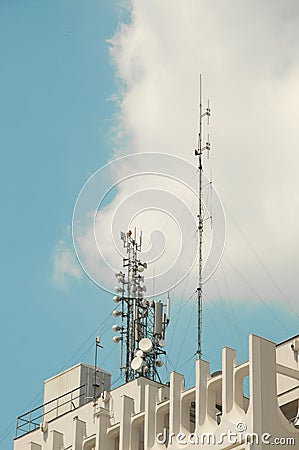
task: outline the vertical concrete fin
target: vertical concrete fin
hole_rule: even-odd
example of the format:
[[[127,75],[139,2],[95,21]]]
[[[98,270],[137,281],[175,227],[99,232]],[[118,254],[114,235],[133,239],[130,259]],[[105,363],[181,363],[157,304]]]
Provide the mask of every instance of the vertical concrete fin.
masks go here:
[[[222,414],[228,414],[231,410],[233,406],[234,388],[234,368],[236,365],[236,351],[225,346],[222,350]]]
[[[77,417],[76,417],[72,420],[74,420],[74,429],[73,446],[73,450],[82,450],[83,442],[83,441],[86,436],[86,422],[85,422],[81,420]]]
[[[134,400],[126,395],[123,395],[121,400],[122,404],[121,405],[121,414],[120,429],[119,446],[119,450],[130,450],[131,430],[131,417],[134,412]]]
[[[184,387],[184,376],[173,371],[170,375],[170,397],[169,420],[169,432],[176,435],[180,433],[181,404],[181,393]]]
[[[250,408],[253,420],[253,431],[258,433],[267,432],[273,428],[273,415],[276,410],[277,404],[276,369],[276,347],[275,343],[251,334],[249,339],[250,361]]]
[[[216,379],[212,379],[208,382],[207,397],[207,415],[216,425],[216,409],[217,397],[218,399],[218,405],[222,400],[221,401],[222,382],[222,378],[218,378]]]
[[[32,442],[30,442],[29,445],[29,450],[42,450],[42,446],[36,443]]]
[[[96,435],[96,445],[95,449],[98,450],[114,450],[114,447],[112,445],[111,439],[108,438],[107,432],[110,422],[110,420],[109,411],[101,407],[100,408],[99,410],[96,414],[97,420],[98,418],[98,423]]]
[[[52,430],[50,433],[51,446],[51,450],[62,450],[64,449],[63,434],[55,430]]]
[[[195,398],[196,403],[195,418],[196,422],[195,427],[195,433],[199,432],[198,429],[205,421],[207,413],[207,382],[210,375],[210,367],[209,363],[203,360],[196,360],[196,391]]]
[[[144,431],[144,450],[149,450],[154,446],[155,442],[155,437],[156,433],[155,426],[155,415],[156,407],[157,391],[155,387],[148,383],[145,387],[145,408]]]

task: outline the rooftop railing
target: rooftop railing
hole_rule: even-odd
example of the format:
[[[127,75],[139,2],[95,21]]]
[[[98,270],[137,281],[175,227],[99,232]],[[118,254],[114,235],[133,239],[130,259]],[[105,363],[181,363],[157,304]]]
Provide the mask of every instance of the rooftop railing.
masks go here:
[[[39,428],[42,422],[55,419],[70,411],[71,411],[79,407],[83,403],[80,403],[79,399],[86,396],[86,385],[82,385],[72,390],[25,413],[19,416],[16,423],[16,438],[20,437]]]

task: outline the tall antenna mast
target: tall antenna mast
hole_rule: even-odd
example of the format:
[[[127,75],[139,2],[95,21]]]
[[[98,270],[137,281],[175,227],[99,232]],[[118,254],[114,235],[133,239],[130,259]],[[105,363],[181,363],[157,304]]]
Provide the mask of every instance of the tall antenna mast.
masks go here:
[[[204,218],[203,191],[203,154],[205,150],[209,153],[210,149],[209,137],[204,147],[202,141],[202,121],[203,117],[207,116],[209,125],[209,119],[211,112],[209,107],[209,103],[204,113],[203,114],[202,99],[202,77],[200,73],[199,84],[199,124],[197,146],[195,150],[195,154],[198,158],[198,169],[199,173],[198,178],[198,275],[197,298],[197,308],[198,312],[197,323],[197,352],[196,350],[197,359],[201,359],[202,353],[201,337],[202,333],[202,298],[203,294],[202,289],[203,253],[203,246]]]

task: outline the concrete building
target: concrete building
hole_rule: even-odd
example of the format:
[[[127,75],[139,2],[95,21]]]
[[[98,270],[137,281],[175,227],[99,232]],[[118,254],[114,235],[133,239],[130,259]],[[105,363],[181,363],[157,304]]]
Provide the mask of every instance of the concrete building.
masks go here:
[[[299,449],[299,431],[296,427],[299,395],[299,335],[278,345],[252,334],[249,338],[249,361],[242,364],[237,363],[235,350],[224,347],[222,353],[222,371],[211,375],[209,363],[203,360],[196,360],[196,385],[188,390],[184,387],[184,375],[174,372],[170,373],[170,382],[166,385],[141,377],[112,390],[110,373],[98,368],[96,383],[92,366],[80,364],[46,381],[43,406],[18,418],[17,433],[13,450],[142,450],[210,448],[244,450],[266,449],[270,447]],[[244,387],[247,376],[249,380],[249,396]]]

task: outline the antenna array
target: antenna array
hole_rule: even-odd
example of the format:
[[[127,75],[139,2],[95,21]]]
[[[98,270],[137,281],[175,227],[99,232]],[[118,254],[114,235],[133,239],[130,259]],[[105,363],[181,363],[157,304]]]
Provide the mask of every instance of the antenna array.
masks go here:
[[[169,295],[165,305],[160,301],[149,300],[145,298],[146,287],[144,284],[144,277],[142,273],[147,267],[147,263],[143,263],[139,258],[139,254],[142,246],[142,232],[137,241],[136,236],[136,228],[133,235],[131,229],[126,233],[121,232],[121,239],[125,248],[127,253],[127,257],[123,259],[123,264],[124,272],[121,271],[115,274],[119,284],[115,287],[116,295],[112,298],[116,303],[120,304],[120,308],[116,309],[112,313],[114,317],[121,317],[122,325],[113,325],[112,330],[120,333],[112,338],[115,343],[121,343],[121,357],[120,364],[121,374],[125,376],[126,383],[142,376],[155,381],[158,379],[161,382],[157,369],[163,365],[163,361],[160,357],[166,354],[164,349],[165,341],[165,331],[170,319],[169,315],[170,305]],[[166,307],[166,314],[164,311]]]
[[[198,275],[197,298],[198,315],[197,332],[197,349],[196,354],[198,359],[201,359],[202,353],[201,337],[202,331],[202,282],[203,260],[203,239],[205,215],[203,200],[203,155],[206,150],[208,159],[211,147],[209,139],[209,134],[205,144],[203,144],[202,131],[203,126],[202,124],[202,120],[206,115],[208,124],[211,113],[209,102],[205,112],[203,112],[202,101],[202,78],[200,74],[199,87],[199,125],[197,147],[194,152],[198,159],[198,174],[199,172],[198,181]]]

